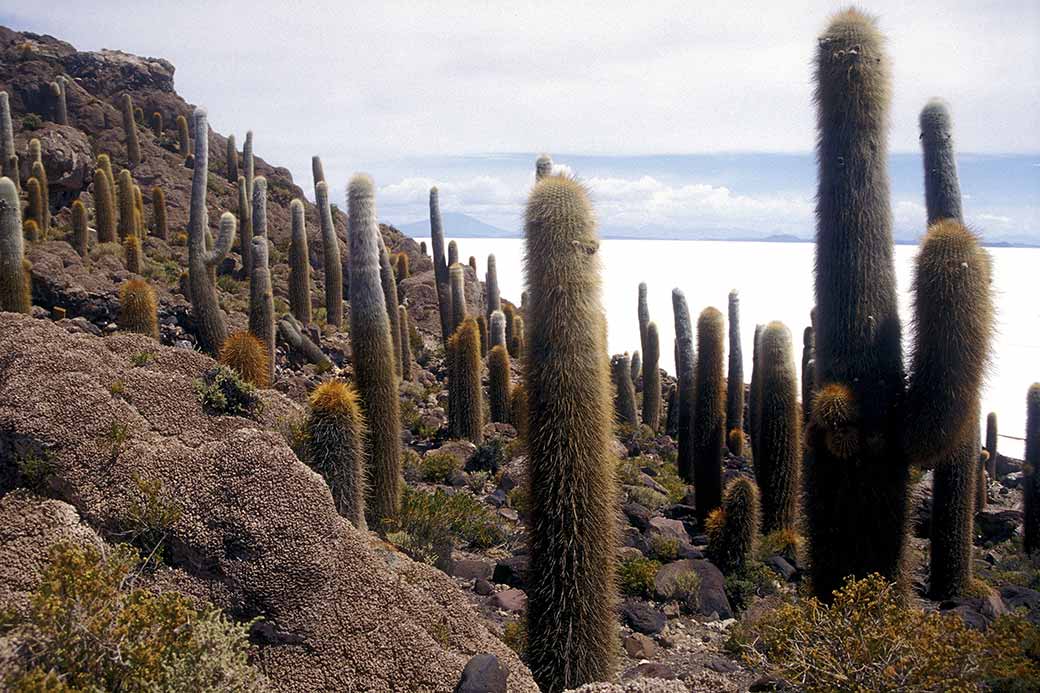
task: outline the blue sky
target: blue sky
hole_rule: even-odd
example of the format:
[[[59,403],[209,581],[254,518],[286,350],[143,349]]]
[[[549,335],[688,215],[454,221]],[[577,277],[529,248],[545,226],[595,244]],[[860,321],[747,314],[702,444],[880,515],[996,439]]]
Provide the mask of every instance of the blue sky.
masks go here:
[[[650,1],[637,8],[626,1],[487,3],[418,0],[380,3],[332,2],[153,0],[134,11],[113,2],[53,0],[43,5],[20,4],[0,10],[0,23],[13,28],[53,34],[85,50],[112,48],[169,59],[177,68],[176,89],[190,102],[207,106],[212,126],[223,133],[254,131],[257,154],[292,171],[308,191],[310,155],[319,154],[339,199],[351,173],[368,170],[376,179],[381,218],[397,224],[424,218],[424,187],[438,183],[444,206],[507,229],[517,225],[535,154],[545,150],[590,184],[604,232],[709,235],[811,234],[814,182],[811,62],[818,34],[839,3],[823,0],[800,3],[703,3]],[[952,109],[968,219],[988,238],[1040,241],[1040,4],[1034,1],[885,0],[860,4],[878,17],[893,64],[892,149],[893,210],[897,234],[914,237],[923,217],[916,115],[930,97],[943,97]]]

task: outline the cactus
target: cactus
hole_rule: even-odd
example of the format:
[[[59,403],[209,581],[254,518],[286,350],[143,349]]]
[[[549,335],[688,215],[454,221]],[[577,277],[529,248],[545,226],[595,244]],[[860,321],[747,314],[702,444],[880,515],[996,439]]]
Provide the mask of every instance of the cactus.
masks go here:
[[[164,130],[164,121],[162,113],[158,111],[152,112],[152,123],[153,133],[156,138],[161,138]]]
[[[312,172],[313,182],[316,186],[320,182],[325,182],[325,176],[322,162],[319,156],[312,156]]]
[[[133,103],[131,97],[128,93],[124,93],[121,98],[121,104],[123,119],[123,123],[127,153],[128,166],[132,168],[136,167],[141,161],[141,154],[135,117]]]
[[[348,212],[351,267],[350,273],[351,319],[350,329],[353,347],[355,379],[370,432],[367,442],[370,468],[366,512],[372,526],[380,527],[384,518],[396,518],[400,503],[401,467],[399,401],[393,359],[393,349],[385,301],[379,277],[379,231],[376,218],[373,181],[367,175],[355,175],[348,186]],[[326,195],[324,206],[331,222]],[[323,190],[327,184],[322,182],[316,186]]]
[[[753,338],[753,347],[751,380],[748,392],[748,428],[750,444],[752,449],[752,455],[756,454],[755,446],[757,445],[757,432],[759,423],[758,416],[758,402],[761,388],[760,361],[759,362],[761,337],[764,326],[760,324],[755,327]]]
[[[407,310],[405,306],[401,304],[398,308],[399,340],[401,347],[401,368],[402,376],[405,381],[410,381],[414,380],[414,371],[412,365],[412,357],[410,339],[410,330]]]
[[[978,473],[976,479],[976,492],[974,512],[977,513],[985,509],[988,501],[988,482],[989,478],[986,470],[989,457],[988,451],[981,450],[978,456]]]
[[[239,177],[239,168],[238,153],[236,147],[236,143],[234,134],[230,134],[227,139],[226,144],[226,177],[229,183],[236,184]]]
[[[136,203],[134,193],[134,184],[131,172],[127,169],[123,169],[118,176],[118,206],[119,212],[118,235],[120,241],[124,243],[128,236],[136,235]]]
[[[168,240],[168,226],[165,194],[159,186],[154,186],[151,195],[153,209],[154,225],[153,232],[156,237],[164,241]]]
[[[38,193],[39,197],[37,203],[39,209],[35,212],[40,216],[35,216],[42,232],[46,235],[49,230],[51,225],[50,200],[48,178],[43,164],[41,160],[37,159],[32,162],[31,169],[31,177],[37,181],[39,189]],[[33,204],[31,196],[29,204]],[[34,140],[39,147],[38,140]]]
[[[88,252],[89,231],[86,207],[78,199],[73,202],[71,209],[72,243],[78,254],[82,257],[86,257]]]
[[[646,358],[644,365],[642,415],[643,423],[655,432],[660,428],[660,420],[662,403],[661,394],[661,379],[658,365],[659,355],[659,338],[656,323],[650,321],[647,331]]]
[[[43,225],[44,212],[46,205],[44,201],[40,183],[38,179],[34,177],[30,177],[27,182],[26,186],[28,199],[27,211],[27,220],[33,222],[38,230],[47,228]]]
[[[251,196],[252,204],[250,213],[253,233],[254,238],[261,237],[266,240],[268,236],[267,223],[267,182],[265,177],[261,176],[257,176],[253,181],[251,188]],[[251,263],[250,267],[255,266],[255,263]]]
[[[113,200],[108,178],[103,169],[97,168],[94,174],[94,188],[95,218],[99,243],[107,243],[114,242],[117,237],[115,212],[113,207]]]
[[[145,125],[144,113],[142,107],[133,107],[133,114],[135,123],[141,125]]]
[[[725,389],[723,384],[724,318],[717,309],[710,307],[703,310],[698,320],[697,335],[697,363],[695,376],[694,431],[693,460],[696,510],[702,520],[721,503],[722,486],[721,481],[721,457],[725,434]]]
[[[182,115],[178,115],[176,119],[176,124],[177,128],[179,152],[181,156],[189,157],[190,151],[190,144],[188,123],[186,118]]]
[[[1024,462],[1027,475],[1024,481],[1023,497],[1025,514],[1023,547],[1026,554],[1031,554],[1040,548],[1040,472],[1040,400],[1040,383],[1035,383],[1030,386],[1027,396],[1027,407]]]
[[[523,358],[525,346],[524,321],[522,315],[516,314],[513,320],[513,337],[510,343],[509,348],[511,356],[519,360]]]
[[[489,254],[487,261],[487,267],[485,279],[487,304],[486,311],[486,315],[488,319],[496,311],[501,309],[501,301],[497,273],[497,262],[494,254]]]
[[[449,277],[451,297],[452,313],[452,320],[451,324],[453,332],[467,317],[466,302],[465,295],[464,268],[456,262],[449,267]]]
[[[741,476],[736,478],[727,485],[721,507],[715,510],[706,523],[706,532],[708,536],[707,556],[725,574],[740,573],[752,560],[759,532],[760,518],[760,506],[758,489],[750,479]]]
[[[488,359],[489,380],[488,393],[490,405],[491,421],[496,422],[508,423],[510,419],[510,360],[507,350],[499,344],[489,352]]]
[[[487,321],[483,315],[479,315],[476,319],[478,325],[481,350],[481,358],[486,357],[489,349],[488,342],[488,328]]]
[[[815,367],[814,356],[814,334],[812,326],[807,326],[803,332],[803,347],[801,365],[802,370],[801,381],[802,417],[803,424],[808,422],[811,411],[811,404],[815,389],[814,374]]]
[[[464,438],[479,446],[483,441],[482,420],[483,406],[481,384],[481,364],[479,344],[479,330],[474,319],[466,318],[449,340],[449,402],[449,427],[451,437]]]
[[[549,175],[537,182],[530,195],[525,216],[525,252],[532,333],[525,363],[529,417],[527,437],[531,529],[527,619],[529,638],[527,660],[536,681],[543,691],[558,691],[609,678],[613,669],[619,634],[615,609],[614,563],[618,544],[616,510],[618,501],[610,449],[611,417],[605,317],[601,302],[599,242],[586,190],[575,180]]]
[[[730,292],[728,297],[729,337],[728,367],[727,374],[726,431],[743,430],[744,397],[743,364],[739,322],[739,295],[735,289]]]
[[[439,207],[439,196],[437,187],[431,187],[429,195],[429,200],[433,262],[441,324],[443,342],[446,344],[454,330],[451,294],[448,266],[445,259],[445,246],[443,229]]]
[[[997,473],[998,437],[998,424],[996,412],[990,412],[987,416],[986,425],[985,448],[989,455],[987,462],[987,470],[990,480],[995,481],[998,479]]]
[[[687,303],[684,294],[678,289],[673,289],[672,298],[676,340],[675,342],[678,402],[676,430],[677,444],[677,467],[680,477],[688,483],[693,483],[694,478],[693,469],[693,428],[695,368],[692,327]]]
[[[743,455],[744,441],[744,434],[743,429],[732,429],[727,433],[726,442],[726,449],[733,455],[739,457]]]
[[[49,84],[50,90],[54,103],[54,120],[57,124],[64,125],[68,125],[68,116],[65,90],[62,84],[56,81]]]
[[[365,529],[365,497],[366,487],[364,466],[366,427],[356,392],[345,381],[329,380],[318,386],[309,399],[309,411],[305,426],[307,445],[306,462],[325,479],[331,492],[338,513],[360,529]]]
[[[474,272],[475,274],[477,271],[477,262],[475,257],[474,256],[470,256],[468,262],[469,265]]]
[[[255,236],[252,241],[251,255],[249,317],[249,332],[264,344],[268,355],[269,380],[273,382],[274,378],[275,350],[275,322],[272,284],[269,266],[268,239],[263,236]],[[259,193],[263,188],[259,184],[262,178],[258,178],[255,190]]]
[[[665,423],[665,433],[670,436],[677,439],[678,435],[679,404],[677,384],[670,386],[666,397],[667,403],[667,413]]]
[[[447,261],[449,268],[453,265],[459,264],[459,253],[457,243],[453,240],[448,243],[448,257]]]
[[[23,230],[21,216],[21,206],[17,190],[11,178],[1,177],[0,182],[0,311],[14,312],[31,314],[31,300],[29,276],[25,267]]]
[[[428,252],[426,242],[421,240],[420,245],[420,254],[423,256],[427,256]]]
[[[505,336],[507,349],[512,349],[513,339],[513,331],[515,315],[515,309],[511,304],[507,303],[503,305],[502,311],[505,317]]]
[[[650,319],[647,297],[647,283],[641,282],[638,287],[637,313],[640,338],[640,347],[643,354],[645,355],[647,351],[647,332]]]
[[[289,298],[291,314],[305,325],[310,323],[311,319],[310,282],[310,268],[305,221],[304,206],[302,201],[298,199],[293,199],[290,205],[291,223],[291,242],[289,250],[289,263],[290,267],[289,284]]]
[[[128,271],[135,274],[143,274],[143,252],[140,239],[135,233],[126,237],[123,243],[125,258],[125,265]]]
[[[510,421],[514,427],[517,433],[517,440],[526,442],[528,426],[528,409],[526,389],[523,383],[519,383],[512,387],[510,398]]]
[[[637,392],[642,392],[642,381],[641,377],[642,369],[642,363],[640,351],[636,350],[632,355],[631,360],[631,377],[634,386]]]
[[[23,223],[23,235],[25,240],[31,242],[36,242],[41,240],[41,235],[39,226],[34,219],[26,219]]]
[[[208,131],[206,110],[200,107],[195,109],[194,116],[196,137],[194,154],[197,164],[193,172],[188,232],[188,256],[190,296],[197,337],[202,350],[215,356],[227,337],[226,323],[218,302],[215,285],[209,271],[221,261],[230,248],[235,231],[235,217],[229,213],[223,213],[220,223],[220,232],[215,247],[209,251],[206,246],[206,235],[208,231],[208,214],[206,206],[206,199],[208,168]]]
[[[119,294],[120,302],[117,324],[121,330],[147,335],[155,339],[159,339],[159,334],[157,312],[157,301],[155,292],[148,282],[142,279],[132,279],[127,281],[121,286]]]
[[[237,185],[238,199],[239,227],[238,237],[239,241],[239,247],[242,263],[243,274],[247,276],[251,265],[251,259],[250,255],[252,234],[252,216],[251,201],[248,197],[248,189],[243,176],[239,176]]]
[[[255,161],[253,151],[253,131],[247,131],[245,142],[243,148],[243,165],[246,184],[247,199],[253,200],[255,177]]]
[[[20,189],[19,169],[17,153],[15,146],[9,99],[7,91],[0,91],[0,170],[0,175],[10,178],[17,193]]]
[[[954,154],[951,119],[947,107],[941,100],[931,100],[921,112],[919,120],[923,153],[926,203],[929,225],[943,219],[962,220],[961,196]]]
[[[765,327],[761,334],[759,374],[761,382],[757,403],[758,437],[755,447],[754,467],[756,481],[761,492],[763,532],[796,528],[800,491],[799,483],[801,456],[801,425],[799,420],[798,383],[794,365],[791,334],[785,324],[773,322]]]
[[[330,370],[333,364],[329,359],[313,341],[303,334],[302,325],[295,320],[291,314],[286,314],[278,323],[278,332],[282,338],[289,346],[291,350],[303,355],[309,362],[318,366],[318,372],[324,372]]]
[[[553,163],[551,157],[547,154],[541,154],[536,161],[536,182],[541,180],[552,173]]]
[[[394,273],[390,263],[389,254],[385,246],[381,233],[378,238],[379,247],[380,278],[388,317],[394,355],[395,371],[399,377],[402,373],[401,366],[402,361],[401,352],[400,326],[398,308],[399,303]]]
[[[326,318],[327,323],[338,328],[342,325],[343,305],[343,270],[340,258],[340,252],[330,207],[327,184],[322,180],[315,185],[316,201],[321,229],[324,264],[324,275]],[[354,284],[353,278],[350,278],[352,292]],[[349,254],[353,259],[353,252]]]
[[[409,256],[404,252],[400,252],[395,255],[393,264],[396,282],[399,284],[410,276],[410,265]]]
[[[42,165],[42,149],[41,142],[38,138],[34,138],[30,139],[28,145],[28,150],[30,166],[38,162]]]
[[[219,363],[226,366],[234,371],[245,381],[250,383],[259,388],[267,388],[270,384],[270,360],[267,349],[264,343],[249,331],[240,331],[231,334],[221,347],[218,358]]]
[[[490,325],[490,330],[489,345],[491,349],[497,346],[506,346],[505,315],[501,310],[497,310],[491,314]]]
[[[634,428],[638,426],[635,391],[631,378],[631,368],[630,357],[626,354],[616,355],[611,358],[611,376],[615,390],[614,403],[614,418],[618,424]]]

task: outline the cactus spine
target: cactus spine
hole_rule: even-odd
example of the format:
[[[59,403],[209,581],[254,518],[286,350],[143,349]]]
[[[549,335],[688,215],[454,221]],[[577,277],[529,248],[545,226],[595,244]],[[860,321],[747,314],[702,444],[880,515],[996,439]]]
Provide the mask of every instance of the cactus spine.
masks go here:
[[[510,419],[510,360],[507,350],[501,345],[496,345],[488,354],[489,383],[488,387],[490,404],[491,421],[508,423]]]
[[[527,438],[531,506],[530,563],[528,598],[528,663],[539,686],[545,691],[557,691],[608,678],[614,666],[618,635],[614,565],[617,546],[617,492],[613,475],[613,459],[609,450],[611,409],[606,352],[606,327],[601,295],[599,243],[586,191],[578,182],[562,177],[546,176],[534,186],[527,204],[525,226],[529,313],[532,327],[525,365],[529,419]]]
[[[208,134],[207,115],[204,108],[195,108],[194,117],[196,137],[194,154],[196,163],[193,173],[188,235],[189,290],[197,337],[202,350],[215,356],[227,337],[226,323],[218,302],[215,284],[208,269],[214,268],[228,252],[235,232],[235,217],[229,213],[223,213],[220,223],[220,231],[215,248],[207,250],[208,215],[206,204],[208,165]]]
[[[396,517],[400,503],[400,486],[401,464],[399,402],[388,317],[379,275],[379,231],[377,226],[373,182],[367,175],[355,175],[348,186],[348,210],[351,269],[350,273],[351,329],[356,384],[362,401],[363,412],[371,428],[367,441],[370,470],[366,512],[372,525],[378,527],[384,518]],[[317,188],[325,189],[325,183],[319,183]],[[327,195],[324,207],[328,210]]]
[[[491,314],[490,325],[490,336],[489,341],[491,350],[498,346],[506,347],[505,315],[501,310],[497,310]]]
[[[611,360],[611,377],[615,388],[614,407],[615,419],[619,425],[634,428],[638,426],[635,389],[632,383],[630,357],[626,354],[613,356]]]
[[[128,166],[132,168],[136,167],[141,161],[141,154],[132,99],[128,93],[124,93],[121,98],[121,103],[126,146],[127,152]]]
[[[429,195],[429,199],[433,263],[442,331],[442,338],[445,345],[454,330],[448,265],[445,259],[445,242],[439,206],[439,196],[437,187],[431,187]]]
[[[0,180],[0,311],[15,312],[29,314],[31,310],[31,302],[28,275],[25,269],[24,244],[20,202],[17,190],[12,180],[3,176]]]
[[[650,322],[647,329],[646,358],[643,367],[644,372],[643,385],[642,419],[644,424],[651,428],[655,433],[660,427],[660,421],[662,404],[660,371],[658,366],[659,354],[659,337],[656,323]],[[635,372],[634,367],[630,369],[630,373]]]
[[[482,416],[483,408],[481,384],[481,365],[479,341],[479,330],[474,319],[466,318],[449,340],[449,420],[450,436],[457,438],[465,438],[479,446],[483,441],[482,429],[483,425]]]
[[[380,276],[392,340],[395,367],[395,371],[399,377],[402,373],[401,364],[402,364],[399,314],[397,289],[394,272],[391,266],[388,252],[385,243],[380,233],[379,240],[379,252]]]
[[[289,263],[290,267],[289,288],[290,310],[294,317],[305,325],[310,323],[311,319],[310,282],[310,273],[309,256],[305,223],[304,205],[300,199],[295,199],[290,203],[291,223],[291,242],[289,252]]]
[[[120,305],[117,323],[120,329],[146,335],[159,340],[156,295],[154,289],[144,279],[131,279],[124,283],[120,289]]]
[[[743,364],[739,322],[739,293],[734,289],[729,294],[728,300],[729,334],[729,345],[727,378],[726,429],[727,433],[734,430],[743,431],[744,393]]]
[[[73,245],[77,252],[82,257],[86,257],[88,252],[88,246],[89,234],[86,208],[81,201],[77,199],[73,203],[71,207],[71,218]]]
[[[274,381],[275,345],[275,323],[272,286],[269,265],[268,239],[263,236],[256,236],[252,241],[251,255],[252,265],[250,275],[249,332],[263,343],[267,352],[269,381]],[[263,186],[257,185],[256,191],[261,191]],[[257,178],[258,183],[263,179]]]
[[[97,168],[94,174],[94,189],[95,217],[99,243],[106,243],[115,242],[117,235],[116,222],[112,191],[108,177],[102,168]]]
[[[697,334],[697,363],[695,377],[694,429],[693,463],[695,491],[695,503],[698,515],[702,519],[720,505],[722,492],[721,475],[721,458],[725,435],[725,389],[723,385],[724,318],[717,309],[709,307],[702,311],[698,321]]]
[[[231,334],[221,347],[218,359],[219,363],[232,369],[244,380],[260,388],[267,388],[270,384],[270,362],[266,346],[261,340],[248,331],[241,331]]]
[[[487,303],[486,314],[488,318],[496,311],[501,310],[501,301],[497,273],[497,262],[494,254],[489,254],[487,261],[487,268],[485,280],[486,285]]]
[[[226,177],[229,183],[237,183],[239,176],[238,172],[239,168],[238,156],[234,133],[228,136],[226,144]]]
[[[693,466],[693,429],[695,367],[692,326],[688,306],[683,292],[678,289],[673,289],[672,298],[676,340],[675,342],[678,402],[676,431],[677,443],[677,468],[680,476],[688,483],[692,483],[694,479]]]
[[[738,573],[744,569],[753,556],[760,526],[760,504],[758,490],[753,482],[745,477],[738,477],[727,485],[721,507],[715,510],[706,523],[708,538],[707,554],[712,561],[723,572],[727,574]]]
[[[798,383],[794,363],[791,334],[786,326],[778,322],[772,322],[765,327],[761,335],[759,375],[762,380],[757,404],[758,438],[755,447],[754,467],[756,480],[761,493],[763,531],[767,533],[776,530],[796,528],[800,493],[801,425],[799,420]]]
[[[190,143],[188,123],[186,118],[182,115],[178,115],[176,119],[178,138],[179,152],[181,156],[189,157],[190,151]]]
[[[993,481],[997,480],[997,464],[996,460],[998,452],[998,422],[996,412],[990,412],[987,416],[985,444],[985,448],[989,455],[987,462],[987,471],[989,475],[989,479]]]
[[[405,306],[401,304],[398,308],[399,338],[401,349],[401,369],[403,379],[407,381],[414,381],[414,371],[412,365],[412,357],[410,339],[410,330],[407,310]]]
[[[456,330],[461,323],[466,319],[467,315],[465,294],[464,271],[463,267],[456,262],[449,267],[449,274],[452,314],[452,331]]]
[[[364,460],[365,423],[356,393],[348,384],[338,380],[328,380],[317,387],[309,399],[310,409],[306,423],[307,463],[324,478],[328,484],[338,513],[359,528],[365,529],[365,494],[366,490]]]
[[[1023,547],[1026,554],[1031,554],[1040,549],[1040,472],[1040,411],[1040,383],[1035,383],[1030,386],[1027,396],[1027,409],[1025,439],[1025,452],[1024,461],[1028,474],[1024,481],[1024,506],[1025,514]]]
[[[321,229],[324,264],[326,322],[338,328],[342,325],[343,305],[343,273],[338,242],[332,216],[327,185],[323,180],[314,185]],[[350,281],[352,291],[354,284],[353,277]],[[349,254],[353,259],[353,251]]]

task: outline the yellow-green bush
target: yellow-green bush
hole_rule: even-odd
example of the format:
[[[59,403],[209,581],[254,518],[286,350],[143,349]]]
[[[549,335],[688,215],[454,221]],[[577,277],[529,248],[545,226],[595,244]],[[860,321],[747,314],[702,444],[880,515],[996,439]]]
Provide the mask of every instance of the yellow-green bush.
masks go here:
[[[13,645],[17,654],[2,677],[3,689],[19,693],[70,693],[84,691],[268,691],[266,680],[249,662],[248,626],[229,621],[216,609],[197,610],[186,596],[174,591],[157,594],[132,585],[140,557],[132,548],[121,546],[103,553],[99,548],[59,544],[52,547],[51,558],[24,616],[7,616],[0,625],[0,635]]]
[[[423,480],[429,482],[443,482],[447,480],[453,472],[462,468],[461,464],[455,456],[449,453],[431,452],[425,456],[421,464],[421,475]]]
[[[1040,686],[1040,631],[1018,615],[999,617],[985,633],[971,629],[957,616],[925,611],[904,605],[897,587],[876,574],[860,580],[848,579],[842,589],[836,590],[830,607],[810,597],[765,613],[732,628],[727,645],[753,667],[802,691],[922,691],[1037,690]]]
[[[506,538],[506,531],[487,507],[467,492],[447,493],[441,490],[430,493],[403,485],[401,509],[397,519],[386,522],[387,538],[418,560],[429,562],[445,547],[449,548],[456,540],[477,548],[486,548],[503,543]]]
[[[527,632],[526,619],[522,618],[518,620],[509,622],[504,625],[502,637],[502,641],[519,656],[521,660],[525,660],[528,634]]]
[[[655,533],[650,540],[650,546],[653,556],[657,559],[663,562],[667,562],[677,559],[680,543],[677,538]]]
[[[650,597],[654,590],[654,580],[661,564],[657,561],[645,558],[633,558],[620,563],[617,570],[617,577],[620,591],[627,596],[644,597]]]

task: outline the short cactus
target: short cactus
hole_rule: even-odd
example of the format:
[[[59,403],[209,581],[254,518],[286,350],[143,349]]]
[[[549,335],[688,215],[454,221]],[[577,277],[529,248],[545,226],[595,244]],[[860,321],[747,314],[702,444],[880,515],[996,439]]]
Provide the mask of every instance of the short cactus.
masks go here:
[[[239,163],[234,134],[230,134],[227,139],[226,146],[226,177],[229,183],[236,184],[239,177]]]
[[[526,347],[524,325],[524,320],[522,315],[516,314],[513,320],[513,337],[509,346],[510,355],[519,360],[523,359]]]
[[[489,346],[492,350],[495,346],[506,346],[506,333],[505,328],[506,322],[504,313],[500,310],[497,310],[491,314],[490,324]]]
[[[249,331],[240,331],[231,334],[221,347],[218,359],[219,363],[226,366],[234,371],[245,381],[250,383],[259,388],[267,388],[270,384],[270,362],[267,349],[264,343]]]
[[[250,275],[249,332],[264,344],[268,356],[269,380],[273,382],[274,378],[275,350],[275,322],[272,284],[269,266],[269,258],[268,239],[263,236],[255,236],[252,241],[251,255],[252,263]],[[255,190],[259,192],[263,187],[259,184],[262,179],[258,178]]]
[[[676,427],[677,449],[677,467],[680,477],[689,484],[694,481],[693,463],[693,427],[695,372],[695,363],[692,326],[688,306],[683,292],[673,288],[672,299],[676,339],[675,344],[677,380],[677,416]]]
[[[306,423],[306,462],[325,479],[331,492],[338,513],[359,528],[365,529],[365,504],[366,484],[364,467],[366,427],[356,393],[352,387],[340,380],[329,380],[318,386],[309,398],[309,411]]]
[[[496,311],[501,309],[501,301],[497,273],[497,262],[494,254],[489,254],[487,261],[487,268],[485,278],[487,304],[486,309],[486,315],[489,320],[491,315]]]
[[[987,470],[990,480],[996,481],[998,479],[997,472],[998,438],[998,420],[995,412],[990,412],[987,416],[986,423],[985,448],[989,455],[987,462]]]
[[[17,190],[12,180],[4,176],[0,180],[0,311],[30,314],[31,310],[31,301],[28,274],[25,270],[24,243],[21,215],[21,206]]]
[[[414,370],[412,364],[412,358],[409,319],[407,310],[405,306],[401,304],[398,308],[399,339],[401,347],[401,368],[402,378],[406,381],[414,381]]]
[[[394,356],[395,370],[397,374],[401,375],[401,336],[398,307],[399,303],[394,272],[390,262],[389,254],[385,246],[385,243],[380,233],[379,240],[379,247],[380,279],[386,304],[386,309],[388,317]]]
[[[508,423],[510,419],[510,360],[507,350],[500,345],[493,348],[488,355],[489,382],[488,387],[491,421],[496,422]]]
[[[158,111],[152,113],[151,121],[153,133],[156,138],[162,137],[164,130],[164,119],[162,113]]]
[[[733,455],[739,457],[743,455],[744,449],[744,431],[741,429],[732,429],[727,434],[726,445],[727,450]]]
[[[161,187],[155,186],[152,190],[151,200],[152,200],[154,224],[153,233],[156,237],[164,241],[168,240],[168,225],[165,195]]]
[[[109,180],[103,168],[97,168],[94,174],[94,189],[93,193],[95,206],[95,218],[99,243],[110,243],[115,241],[117,237],[117,225],[112,192]]]
[[[124,240],[123,244],[125,259],[125,265],[128,271],[135,274],[143,274],[144,261],[141,240],[136,234],[128,235]]]
[[[180,155],[187,157],[190,153],[190,143],[188,123],[186,118],[182,115],[178,115],[176,119],[179,151]]]
[[[333,221],[327,185],[323,180],[315,184],[315,192],[321,230],[324,265],[324,279],[326,318],[327,323],[338,328],[342,325],[343,307],[343,269],[340,258],[340,251]],[[351,288],[355,284],[351,278]],[[378,255],[376,259],[378,267]]]
[[[121,330],[147,335],[155,339],[159,339],[159,333],[157,313],[157,301],[155,292],[148,282],[142,279],[132,279],[125,282],[120,289],[120,305],[117,320],[117,324]]]
[[[614,418],[618,424],[635,429],[638,425],[635,390],[631,378],[631,368],[630,359],[627,354],[613,356],[611,360],[611,376],[614,386]]]
[[[399,284],[410,276],[410,264],[409,257],[406,252],[401,252],[394,255],[393,265],[396,282]]]
[[[656,323],[651,321],[648,326],[646,347],[644,364],[642,412],[642,422],[655,432],[660,428],[660,423],[662,403],[661,394],[661,381],[658,363],[659,357],[659,337]]]
[[[89,233],[87,213],[86,208],[81,201],[77,199],[73,203],[71,207],[71,219],[73,246],[81,257],[86,257],[88,252]]]
[[[429,194],[430,222],[431,230],[432,256],[443,340],[446,345],[454,330],[450,280],[446,255],[445,241],[439,206],[439,196],[437,187],[431,187]]]
[[[483,401],[481,385],[481,364],[479,342],[479,331],[475,319],[467,318],[460,325],[449,341],[449,400],[451,405],[449,411],[449,428],[451,437],[469,440],[479,446],[483,441]]]
[[[704,519],[709,513],[720,505],[722,489],[721,478],[722,447],[725,439],[725,389],[723,384],[724,320],[722,314],[716,309],[710,307],[701,312],[697,328],[697,363],[695,376],[694,431],[693,461],[696,509],[699,518]]]
[[[454,331],[467,317],[465,290],[465,284],[464,280],[465,276],[463,267],[457,263],[453,263],[449,269],[449,278],[451,295],[452,315],[452,327]]]
[[[713,511],[706,523],[706,532],[708,536],[707,556],[725,574],[740,573],[753,558],[760,527],[760,507],[758,490],[753,482],[747,478],[742,476],[733,480],[727,485],[721,507]]]
[[[312,318],[310,290],[310,270],[308,244],[305,222],[305,212],[303,202],[298,199],[293,199],[290,205],[291,225],[291,242],[289,250],[289,263],[290,267],[289,284],[289,295],[290,309],[294,317],[305,325],[310,323]]]
[[[132,168],[136,167],[141,161],[141,154],[133,103],[131,97],[128,93],[124,93],[121,98],[121,105],[123,120],[124,134],[127,153],[128,166]]]
[[[1040,383],[1035,383],[1030,386],[1027,396],[1027,409],[1025,439],[1025,452],[1024,461],[1028,474],[1024,480],[1023,494],[1025,514],[1023,547],[1026,554],[1031,554],[1040,549]]]
[[[743,429],[744,395],[743,364],[739,322],[739,295],[735,289],[730,291],[728,299],[729,341],[727,380],[726,419],[726,430]]]
[[[30,218],[25,220],[23,223],[23,235],[25,240],[31,242],[36,242],[41,240],[41,234],[39,226],[35,220]]]
[[[381,527],[384,519],[397,517],[400,503],[401,467],[399,400],[389,323],[379,273],[379,231],[376,220],[374,184],[367,175],[355,175],[348,186],[348,212],[351,267],[350,272],[351,321],[350,330],[353,347],[355,379],[365,416],[370,428],[367,444],[370,474],[366,510],[371,525]],[[323,181],[316,186],[323,190],[326,185]],[[326,195],[325,213],[329,214]]]

